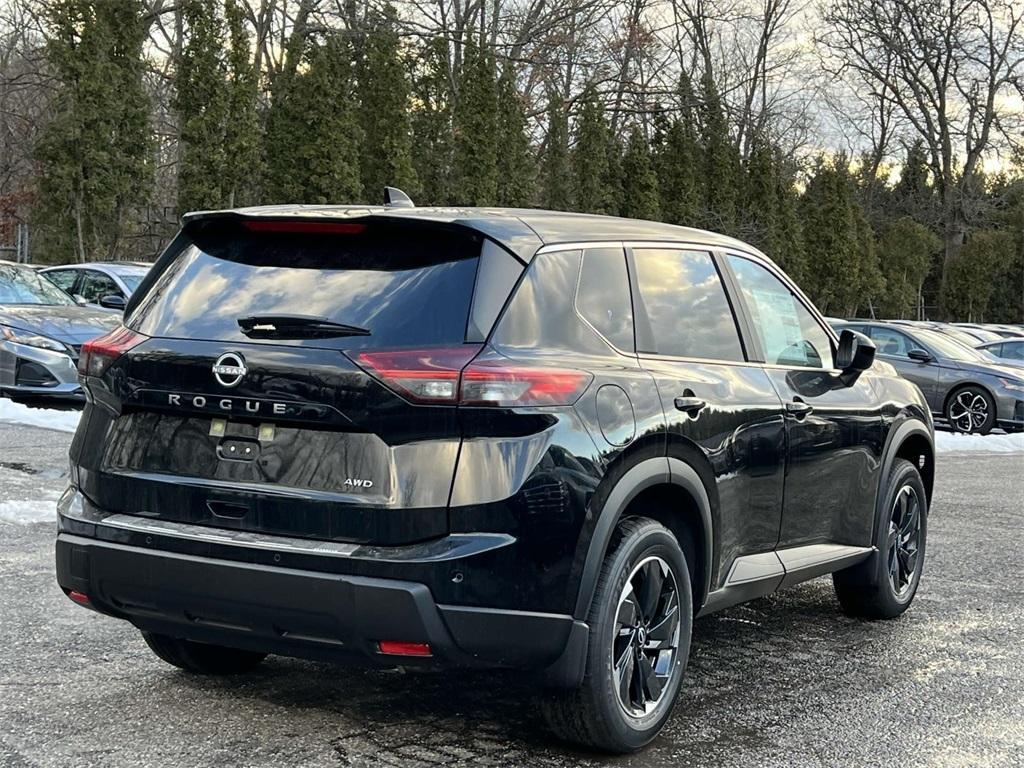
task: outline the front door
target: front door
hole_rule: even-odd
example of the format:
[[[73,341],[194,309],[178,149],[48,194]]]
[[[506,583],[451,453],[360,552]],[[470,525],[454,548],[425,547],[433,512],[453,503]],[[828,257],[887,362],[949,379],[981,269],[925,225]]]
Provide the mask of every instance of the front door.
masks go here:
[[[870,329],[870,335],[876,346],[876,353],[878,357],[894,366],[900,375],[916,384],[921,390],[933,411],[942,411],[942,400],[939,390],[939,373],[940,367],[936,359],[930,353],[928,358],[921,357],[919,352],[928,352],[920,343],[903,332],[894,328],[874,325]],[[911,356],[912,351],[916,353],[916,358]]]
[[[881,406],[873,391],[870,373],[851,379],[834,369],[834,343],[824,325],[779,275],[751,259],[730,255],[727,260],[749,320],[765,371],[783,403],[786,414],[787,462],[782,520],[778,538],[779,549],[824,542],[867,547],[871,541],[883,439]]]
[[[736,557],[771,551],[776,544],[781,517],[785,430],[780,400],[761,365],[748,362],[733,313],[712,254],[705,251],[653,247],[631,249],[630,256],[636,324],[637,350],[641,365],[654,375],[666,420],[668,457],[679,459],[704,475],[704,484],[718,499],[712,498],[714,531],[720,557],[711,567],[712,590],[722,586]]]

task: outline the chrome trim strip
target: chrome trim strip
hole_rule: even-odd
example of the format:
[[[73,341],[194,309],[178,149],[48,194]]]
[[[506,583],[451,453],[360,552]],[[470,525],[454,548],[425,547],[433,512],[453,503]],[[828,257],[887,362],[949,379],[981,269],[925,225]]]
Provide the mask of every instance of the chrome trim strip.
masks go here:
[[[356,544],[316,540],[308,540],[228,529],[213,528],[206,526],[158,520],[122,514],[113,514],[99,521],[97,525],[140,533],[157,535],[211,544],[337,557],[349,557],[360,547]]]

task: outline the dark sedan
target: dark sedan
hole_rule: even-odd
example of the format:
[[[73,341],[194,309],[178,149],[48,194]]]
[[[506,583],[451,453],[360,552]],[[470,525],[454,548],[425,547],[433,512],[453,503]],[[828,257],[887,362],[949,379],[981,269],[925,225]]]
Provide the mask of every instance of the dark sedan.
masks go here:
[[[0,262],[0,394],[23,398],[52,397],[77,399],[82,397],[77,375],[76,365],[79,349],[84,342],[108,331],[118,324],[119,316],[102,310],[80,306],[52,282],[27,266],[9,262]]]
[[[893,365],[901,375],[917,384],[925,396],[933,413],[945,419],[955,431],[985,434],[997,426],[1012,431],[1024,430],[1024,370],[1000,363],[987,353],[973,349],[938,331],[922,327],[879,323],[843,322],[834,324],[837,329],[848,328],[869,335],[876,344],[878,357]]]

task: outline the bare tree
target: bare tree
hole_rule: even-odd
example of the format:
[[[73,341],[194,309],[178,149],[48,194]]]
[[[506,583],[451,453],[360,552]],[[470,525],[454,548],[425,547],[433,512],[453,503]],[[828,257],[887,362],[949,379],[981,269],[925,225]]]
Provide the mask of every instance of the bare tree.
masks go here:
[[[968,201],[986,155],[1002,147],[1009,148],[1022,142],[1020,117],[1003,108],[1001,100],[1024,93],[1024,6],[1005,0],[833,0],[823,10],[827,26],[819,39],[846,70],[870,85],[880,107],[891,104],[904,132],[922,138],[929,155],[931,170],[942,205],[944,240],[943,279],[964,241],[968,222]]]

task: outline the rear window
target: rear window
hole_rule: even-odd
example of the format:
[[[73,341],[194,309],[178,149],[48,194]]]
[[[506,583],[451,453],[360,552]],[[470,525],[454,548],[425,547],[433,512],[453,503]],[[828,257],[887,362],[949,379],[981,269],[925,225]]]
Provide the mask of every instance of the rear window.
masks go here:
[[[238,223],[199,232],[147,292],[130,318],[130,326],[150,336],[251,342],[238,325],[239,318],[263,315],[306,315],[367,329],[369,336],[272,340],[268,343],[345,348],[433,346],[464,342],[481,243],[475,236],[442,229],[375,227],[356,233],[247,232]]]

